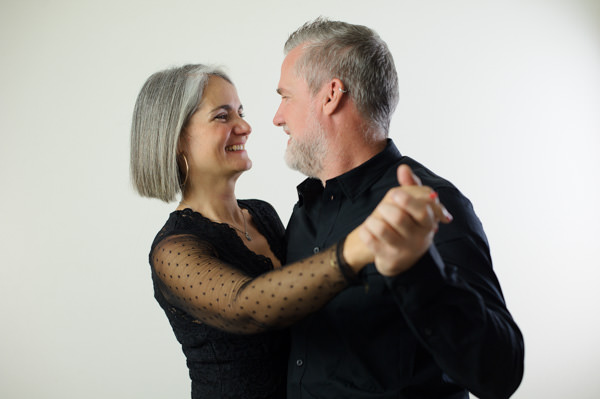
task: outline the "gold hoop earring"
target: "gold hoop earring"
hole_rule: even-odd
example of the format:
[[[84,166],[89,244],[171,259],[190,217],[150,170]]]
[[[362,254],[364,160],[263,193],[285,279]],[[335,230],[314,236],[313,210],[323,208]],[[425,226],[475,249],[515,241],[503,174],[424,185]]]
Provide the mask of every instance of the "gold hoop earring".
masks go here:
[[[182,159],[183,158],[185,165],[186,170],[185,175],[185,177],[183,182],[181,185],[182,188],[186,186],[185,185],[187,182],[189,174],[189,165],[186,156],[183,154],[181,154]]]

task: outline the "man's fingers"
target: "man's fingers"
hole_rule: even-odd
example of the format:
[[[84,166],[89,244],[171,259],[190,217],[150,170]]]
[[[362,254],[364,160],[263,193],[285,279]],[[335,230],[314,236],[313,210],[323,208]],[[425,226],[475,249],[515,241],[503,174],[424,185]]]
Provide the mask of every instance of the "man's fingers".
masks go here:
[[[401,186],[422,186],[420,179],[413,173],[411,168],[407,165],[403,164],[398,167],[397,171],[397,175],[398,181]]]
[[[439,200],[437,193],[427,186],[405,186],[392,188],[381,203],[390,202],[403,209],[406,209],[411,215],[415,214],[415,218],[419,219],[419,215],[422,215],[423,209],[428,208],[432,211],[438,221],[446,224],[452,221],[453,217]]]
[[[438,203],[438,206],[434,208],[437,217],[439,221],[445,224],[450,224],[448,223],[452,222],[453,218],[452,214],[440,203]]]
[[[434,213],[437,220],[442,223],[447,224],[453,220],[453,216],[451,214],[440,201],[438,193],[432,190],[429,195],[429,199],[431,200],[431,207]]]
[[[424,229],[433,229],[437,223],[436,216],[430,206],[412,198],[408,198],[401,207],[390,203],[383,203],[378,206],[376,214],[372,217],[377,217],[386,223],[400,234],[405,236],[410,233],[410,230],[421,228]]]
[[[438,223],[434,218],[429,209],[422,209],[417,211],[414,215],[389,203],[378,205],[376,212],[367,218],[363,224],[365,229],[371,234],[372,238],[386,247],[395,247],[410,246],[409,242],[420,242],[420,237],[424,237],[437,230]],[[371,248],[372,250],[377,251],[382,248]]]
[[[421,225],[428,226],[429,220],[432,214],[436,222],[441,222],[446,224],[452,222],[452,216],[440,202],[437,197],[430,195],[433,191],[427,187],[411,186],[409,187],[399,187],[389,191],[389,196],[382,203],[387,203],[404,210]]]
[[[394,240],[392,236],[397,234],[394,228],[388,224],[386,220],[380,216],[370,216],[365,220],[364,225],[371,235],[375,237],[379,240],[383,240],[387,242]]]
[[[447,210],[440,202],[437,193],[430,188],[422,186],[421,179],[413,173],[411,168],[407,165],[403,164],[398,167],[397,174],[398,181],[403,188],[407,190],[416,189],[424,191],[419,192],[413,191],[416,198],[425,198],[425,196],[429,199],[432,204],[432,208],[438,220],[443,223],[450,223],[453,219],[452,215]],[[395,192],[398,189],[393,189],[389,191]]]
[[[395,208],[390,204],[384,204],[378,208],[381,212],[377,211],[365,220],[359,231],[359,236],[366,246],[375,256],[375,264],[379,272],[384,275],[395,275],[409,268],[427,249],[431,244],[435,232],[418,224],[406,213],[402,211],[401,222],[399,226],[392,226],[383,215],[390,216],[388,207]]]

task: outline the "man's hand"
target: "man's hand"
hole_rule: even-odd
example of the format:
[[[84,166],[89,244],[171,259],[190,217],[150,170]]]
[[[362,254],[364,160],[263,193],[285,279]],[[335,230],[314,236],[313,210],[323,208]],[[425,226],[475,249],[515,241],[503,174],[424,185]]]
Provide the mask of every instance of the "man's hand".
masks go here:
[[[439,223],[451,223],[452,217],[439,201],[437,194],[431,188],[423,186],[418,178],[407,165],[402,165],[397,169],[398,180],[401,186],[390,189],[384,198],[373,212],[362,225],[358,235],[375,256],[375,264],[378,271],[384,276],[394,276],[407,270],[415,264],[428,249],[431,244]]]

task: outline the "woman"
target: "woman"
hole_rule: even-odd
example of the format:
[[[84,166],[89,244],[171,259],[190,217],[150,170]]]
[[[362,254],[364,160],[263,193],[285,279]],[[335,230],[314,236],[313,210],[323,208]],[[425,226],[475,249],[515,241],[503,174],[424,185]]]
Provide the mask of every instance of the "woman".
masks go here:
[[[373,258],[357,236],[357,229],[347,237],[348,245],[339,244],[308,259],[282,268],[285,259],[283,226],[271,205],[259,200],[237,200],[234,191],[237,178],[252,165],[244,146],[252,130],[243,117],[243,109],[231,80],[220,70],[201,65],[188,65],[152,74],[142,89],[135,106],[131,140],[131,169],[134,186],[141,195],[171,201],[181,192],[181,201],[153,242],[150,254],[155,297],[165,312],[186,356],[192,382],[192,398],[284,398],[287,357],[287,335],[284,328],[322,306],[356,278],[356,273]]]

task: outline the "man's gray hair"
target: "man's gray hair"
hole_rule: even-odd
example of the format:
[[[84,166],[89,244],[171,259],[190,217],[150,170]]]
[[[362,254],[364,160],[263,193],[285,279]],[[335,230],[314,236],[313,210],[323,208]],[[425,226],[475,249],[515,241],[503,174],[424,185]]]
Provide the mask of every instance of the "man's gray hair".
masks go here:
[[[180,171],[177,160],[180,135],[191,117],[198,108],[202,99],[203,92],[211,76],[218,76],[231,83],[231,79],[219,68],[199,64],[197,65],[187,65],[158,72],[150,76],[141,89],[134,108],[131,132],[130,163],[130,173],[134,189],[142,196],[156,198],[168,202],[175,200],[181,190],[186,171]]]
[[[319,91],[324,83],[333,78],[340,79],[360,112],[373,128],[388,135],[391,118],[398,102],[399,93],[397,73],[392,56],[386,44],[374,30],[364,26],[329,20],[321,17],[306,23],[289,36],[283,51],[286,55],[297,46],[304,45],[306,49],[296,65],[296,73],[305,79],[313,95]]]

